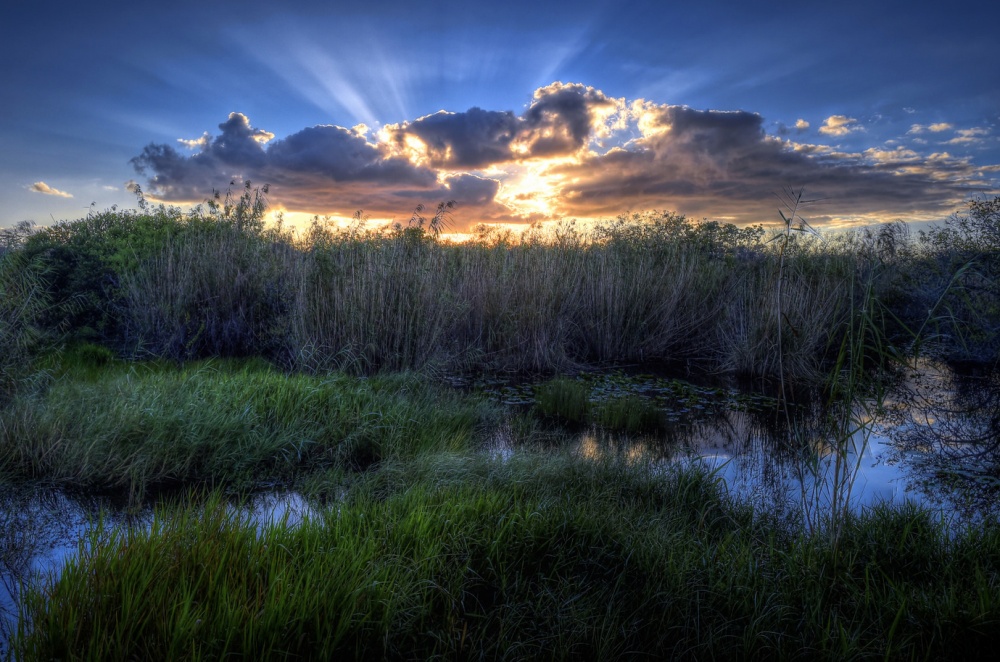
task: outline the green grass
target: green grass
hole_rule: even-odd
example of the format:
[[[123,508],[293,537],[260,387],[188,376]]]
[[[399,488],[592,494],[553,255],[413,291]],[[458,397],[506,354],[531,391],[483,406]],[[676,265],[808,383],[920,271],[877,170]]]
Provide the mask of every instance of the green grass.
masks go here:
[[[646,398],[636,395],[629,394],[615,397],[608,399],[596,406],[593,418],[597,424],[609,430],[625,432],[629,434],[650,433],[662,431],[666,425],[666,417],[664,412],[653,402]]]
[[[882,510],[850,520],[836,551],[823,538],[796,534],[729,501],[712,478],[695,472],[655,473],[614,463],[584,463],[560,456],[520,456],[506,463],[446,454],[429,455],[370,475],[323,516],[296,527],[281,524],[261,530],[218,500],[162,507],[151,530],[95,530],[88,545],[50,590],[30,592],[16,647],[20,659],[217,659],[221,657],[328,659],[332,656],[402,659],[511,659],[756,658],[817,659],[886,658],[955,659],[982,654],[995,644],[1000,617],[1000,532],[994,525],[949,538],[942,527],[917,510]]]
[[[412,457],[426,451],[467,451],[477,443],[480,433],[499,424],[501,413],[495,406],[431,384],[419,375],[402,374],[363,378],[334,374],[323,377],[283,373],[259,361],[205,361],[178,366],[168,363],[130,364],[115,362],[98,367],[82,358],[78,350],[52,370],[56,375],[47,389],[19,396],[5,411],[0,434],[0,471],[74,488],[124,491],[139,498],[163,487],[206,483],[238,491],[262,483],[289,482],[304,474],[330,467],[361,471],[388,459]]]

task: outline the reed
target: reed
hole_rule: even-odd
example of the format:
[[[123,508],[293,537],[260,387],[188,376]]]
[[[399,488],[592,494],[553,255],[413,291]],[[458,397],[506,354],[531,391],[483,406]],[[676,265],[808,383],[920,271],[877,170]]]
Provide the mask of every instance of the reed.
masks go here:
[[[770,275],[777,259],[785,259],[781,317],[794,330],[781,342],[790,367],[808,379],[822,362],[824,339],[842,332],[845,259],[818,250],[775,253],[760,230],[692,221],[672,214],[630,215],[585,229],[567,222],[549,233],[531,229],[518,238],[486,232],[464,245],[449,244],[416,227],[377,231],[358,226],[341,231],[318,224],[302,235],[218,216],[188,218],[162,210],[144,215],[116,212],[44,229],[26,241],[24,253],[42,261],[38,273],[54,303],[47,322],[66,325],[72,337],[99,341],[124,356],[189,360],[197,358],[263,356],[287,366],[315,372],[341,368],[365,375],[384,370],[430,369],[552,373],[590,364],[688,360],[711,370],[731,370],[774,377],[778,346],[771,339],[779,317]],[[70,300],[81,307],[70,313]]]

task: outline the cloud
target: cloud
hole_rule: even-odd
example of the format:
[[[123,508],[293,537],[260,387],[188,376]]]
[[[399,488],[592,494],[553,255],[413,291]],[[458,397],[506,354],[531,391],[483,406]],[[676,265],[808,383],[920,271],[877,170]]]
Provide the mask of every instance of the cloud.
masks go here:
[[[203,148],[207,145],[211,138],[210,133],[206,132],[199,138],[195,139],[177,139],[177,141],[190,149],[194,149]]]
[[[942,132],[953,128],[952,124],[944,122],[936,123],[929,125],[913,124],[907,134],[919,134],[928,131],[935,133]]]
[[[367,126],[359,125],[352,129],[329,125],[309,127],[281,139],[273,139],[273,134],[253,127],[245,115],[234,113],[220,126],[221,135],[197,140],[198,153],[185,156],[169,145],[149,144],[131,163],[139,174],[147,176],[146,194],[157,200],[180,203],[197,203],[211,198],[216,190],[224,190],[233,182],[250,181],[271,186],[271,200],[282,209],[315,213],[347,213],[361,208],[376,217],[390,217],[408,213],[418,204],[430,205],[445,200],[455,200],[461,208],[493,220],[510,220],[510,211],[492,201],[500,184],[496,181],[469,175],[446,176],[392,152],[387,145],[370,141],[366,136]]]
[[[760,114],[744,110],[703,110],[640,99],[627,102],[585,85],[556,83],[537,89],[522,112],[474,107],[460,112],[442,111],[382,128],[373,134],[366,124],[348,128],[330,125],[308,127],[282,138],[252,125],[247,116],[232,112],[216,134],[184,142],[194,153],[164,144],[150,144],[131,163],[149,182],[143,187],[150,196],[167,202],[198,203],[237,180],[271,185],[271,203],[287,211],[348,216],[359,208],[375,218],[405,219],[419,203],[430,209],[443,200],[456,200],[456,230],[491,221],[521,221],[563,217],[610,217],[629,209],[668,209],[696,217],[728,218],[739,222],[764,222],[777,218],[774,192],[790,186],[828,200],[809,220],[866,216],[870,219],[947,216],[971,193],[995,190],[990,169],[949,153],[919,154],[913,137],[908,145],[886,145],[850,152],[782,137],[791,131],[778,124],[778,135],[770,135]],[[835,115],[826,119],[819,134],[836,137],[863,130],[853,118]],[[981,139],[986,129],[959,130],[956,139]],[[804,133],[810,124],[799,119],[794,129]],[[920,130],[944,132],[943,123]]]
[[[441,111],[410,122],[387,125],[382,132],[383,137],[392,145],[396,153],[435,167],[460,168],[481,168],[491,165],[527,159],[564,156],[578,152],[593,139],[605,138],[626,125],[627,110],[623,99],[612,99],[592,87],[557,82],[535,91],[532,102],[523,115],[517,116],[511,111],[489,111],[474,107],[464,112]]]
[[[820,134],[839,137],[858,131],[862,131],[863,127],[859,126],[857,120],[843,115],[834,115],[827,118],[819,129]]]
[[[33,184],[29,187],[29,190],[43,194],[66,198],[73,198],[72,194],[53,188],[44,182],[40,181]]]
[[[984,128],[972,128],[970,129],[961,129],[956,131],[957,136],[945,142],[945,144],[958,145],[975,143],[980,142],[983,137],[989,135],[989,130]]]
[[[558,212],[568,216],[618,213],[625,208],[671,208],[693,216],[728,217],[740,222],[759,222],[775,219],[777,206],[773,193],[783,187],[806,188],[810,195],[828,200],[813,209],[816,222],[828,222],[838,215],[898,218],[950,212],[971,192],[988,185],[970,162],[945,153],[923,157],[908,149],[881,150],[873,149],[858,154],[838,152],[827,146],[796,143],[764,134],[761,116],[743,111],[726,112],[697,110],[681,106],[648,106],[644,136],[629,149],[613,149],[604,154],[594,154],[577,164],[564,164],[553,169],[564,179]]]

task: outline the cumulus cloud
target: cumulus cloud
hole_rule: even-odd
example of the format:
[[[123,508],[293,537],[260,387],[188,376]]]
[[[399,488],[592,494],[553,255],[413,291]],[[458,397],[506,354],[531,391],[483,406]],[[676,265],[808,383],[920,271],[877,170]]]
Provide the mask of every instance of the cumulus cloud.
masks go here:
[[[856,119],[841,115],[834,115],[827,118],[819,129],[820,134],[839,137],[864,129],[858,123]]]
[[[830,202],[815,208],[815,220],[830,220],[836,215],[868,215],[880,217],[904,217],[919,213],[948,213],[971,191],[985,184],[969,161],[941,153],[924,159],[910,149],[872,150],[858,154],[838,152],[827,146],[795,143],[764,134],[760,115],[744,112],[701,111],[680,106],[647,107],[647,130],[631,149],[614,149],[605,154],[595,154],[577,164],[565,164],[555,169],[565,179],[559,211],[565,215],[614,214],[627,204],[632,208],[662,208],[665,200],[688,215],[731,218],[745,222],[757,222],[776,218],[773,192],[784,186],[802,187]]]
[[[491,221],[527,221],[556,217],[609,217],[628,209],[668,209],[691,215],[759,222],[776,218],[774,192],[790,185],[831,201],[810,220],[850,216],[891,217],[949,213],[971,192],[990,190],[988,170],[945,152],[924,156],[913,149],[916,141],[849,152],[781,137],[792,132],[779,124],[778,135],[769,135],[761,115],[743,110],[702,110],[639,99],[627,102],[581,84],[556,83],[537,89],[523,112],[474,108],[459,112],[442,111],[407,122],[387,125],[373,135],[369,127],[312,126],[282,138],[252,125],[247,116],[233,112],[215,134],[182,143],[193,151],[181,153],[175,146],[150,144],[131,163],[147,178],[146,193],[168,202],[201,202],[236,179],[271,185],[271,201],[287,211],[345,215],[362,208],[374,218],[407,218],[418,203],[430,208],[444,200],[456,200],[456,230]],[[836,114],[825,120],[819,135],[839,137],[862,129],[854,118]],[[984,129],[959,130],[956,140],[982,138]],[[793,127],[801,135],[810,125],[800,118]],[[947,130],[942,123],[921,128],[932,133]]]
[[[29,188],[29,190],[43,194],[66,198],[73,198],[72,194],[56,189],[51,187],[43,181],[33,183]]]
[[[625,126],[628,112],[623,99],[612,99],[592,87],[557,82],[535,91],[532,103],[520,117],[509,111],[489,111],[474,107],[464,112],[441,111],[410,122],[388,125],[381,133],[398,154],[406,154],[412,159],[426,162],[435,167],[480,168],[495,164],[528,159],[564,156],[580,151],[593,139],[605,138]]]

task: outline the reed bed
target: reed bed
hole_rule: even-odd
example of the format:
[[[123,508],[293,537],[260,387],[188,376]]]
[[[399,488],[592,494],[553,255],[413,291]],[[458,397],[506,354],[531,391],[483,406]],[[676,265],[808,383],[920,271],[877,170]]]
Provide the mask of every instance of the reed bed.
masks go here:
[[[734,372],[767,379],[821,382],[859,309],[868,273],[880,272],[874,291],[888,339],[902,349],[919,336],[922,342],[934,341],[945,358],[995,363],[1000,340],[995,229],[999,201],[972,201],[968,211],[916,239],[899,224],[826,238],[787,231],[776,234],[659,212],[631,214],[589,226],[564,223],[546,231],[535,227],[521,234],[484,229],[464,244],[452,244],[419,225],[372,231],[360,223],[343,230],[318,221],[303,234],[262,225],[265,198],[248,188],[241,198],[186,216],[173,209],[113,210],[35,231],[22,227],[2,231],[4,262],[23,266],[0,269],[0,287],[8,292],[0,345],[18,347],[32,334],[98,342],[129,358],[156,357],[180,361],[200,358],[261,356],[289,368],[317,372],[342,368],[357,374],[422,369],[553,374],[584,365],[683,361],[707,371]],[[27,310],[16,302],[36,302]]]
[[[665,215],[619,220],[584,233],[571,226],[550,236],[526,234],[518,242],[481,240],[459,245],[438,241],[414,229],[385,233],[316,229],[301,239],[273,233],[265,238],[234,229],[170,237],[160,252],[123,276],[119,308],[122,349],[128,353],[178,359],[218,356],[263,355],[295,369],[318,372],[338,368],[366,375],[383,370],[432,369],[550,374],[588,364],[688,360],[709,369],[775,377],[778,351],[786,352],[791,375],[813,378],[847,317],[850,270],[825,256],[802,253],[786,274],[781,308],[775,298],[776,266],[759,231],[721,237],[681,217]],[[786,324],[786,347],[778,348],[776,328]]]

